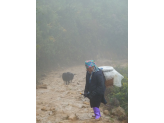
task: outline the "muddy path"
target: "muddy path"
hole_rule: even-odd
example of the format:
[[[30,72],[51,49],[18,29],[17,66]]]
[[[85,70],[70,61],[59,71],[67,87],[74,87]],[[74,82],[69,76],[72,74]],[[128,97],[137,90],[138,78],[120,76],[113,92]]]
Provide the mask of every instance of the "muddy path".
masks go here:
[[[121,123],[121,122],[115,119],[111,121],[110,119],[111,119],[110,115],[105,115],[103,112],[103,108],[100,108],[102,119],[99,121],[94,121],[96,120],[92,118],[93,113],[93,109],[91,107],[90,109],[89,100],[80,95],[81,91],[83,93],[84,91],[86,70],[84,65],[80,65],[82,66],[78,66],[67,68],[60,70],[56,71],[52,71],[46,74],[39,82],[43,84],[37,85],[36,94],[36,122],[39,123],[96,123],[94,122],[103,123]],[[63,72],[71,72],[76,74],[74,77],[73,82],[66,86],[61,77]],[[101,64],[102,65],[102,63],[100,63],[97,65]],[[114,63],[113,65],[110,66],[114,66]]]

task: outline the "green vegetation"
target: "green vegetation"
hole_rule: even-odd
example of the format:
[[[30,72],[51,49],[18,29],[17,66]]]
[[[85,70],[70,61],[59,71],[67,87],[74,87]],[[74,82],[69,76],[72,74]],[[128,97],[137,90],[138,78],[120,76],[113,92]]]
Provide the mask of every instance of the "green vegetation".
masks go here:
[[[118,58],[127,58],[128,46],[128,0],[36,0],[36,67],[37,73],[46,69],[59,67],[69,65],[79,64],[83,64],[85,60],[90,59],[96,59],[97,54],[102,57]]]
[[[120,101],[119,102],[120,107],[124,108],[125,112],[128,113],[128,67],[116,67],[115,69],[121,74],[125,77],[124,78],[122,81],[122,87],[115,87],[117,86],[112,87],[110,91],[111,91],[109,95],[108,96],[110,104],[114,105],[113,101],[114,102],[116,100]]]

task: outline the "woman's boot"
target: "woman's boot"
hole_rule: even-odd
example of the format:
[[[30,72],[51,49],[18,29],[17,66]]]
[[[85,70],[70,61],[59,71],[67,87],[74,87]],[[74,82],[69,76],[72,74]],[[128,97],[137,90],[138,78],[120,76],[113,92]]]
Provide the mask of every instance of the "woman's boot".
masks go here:
[[[94,110],[95,118],[96,120],[100,120],[101,116],[99,108],[95,107],[93,108]]]

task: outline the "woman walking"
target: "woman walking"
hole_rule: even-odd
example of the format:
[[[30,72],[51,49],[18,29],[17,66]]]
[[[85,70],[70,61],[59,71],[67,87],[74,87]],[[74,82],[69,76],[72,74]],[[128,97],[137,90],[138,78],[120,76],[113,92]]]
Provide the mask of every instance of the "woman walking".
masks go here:
[[[105,78],[101,70],[96,66],[94,61],[92,60],[87,60],[86,62],[85,60],[85,65],[87,70],[86,77],[86,83],[84,92],[84,96],[89,98],[90,100],[90,104],[91,108],[93,108],[95,116],[94,114],[93,117],[95,117],[96,120],[100,120],[101,116],[99,108],[101,102],[105,104],[107,103],[104,97],[105,87]]]

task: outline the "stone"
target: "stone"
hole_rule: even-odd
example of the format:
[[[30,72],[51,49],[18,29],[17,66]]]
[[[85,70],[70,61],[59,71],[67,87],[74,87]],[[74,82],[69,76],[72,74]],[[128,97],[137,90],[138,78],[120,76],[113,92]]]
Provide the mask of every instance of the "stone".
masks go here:
[[[121,115],[125,115],[125,112],[123,108],[119,106],[119,107],[112,109],[112,114],[117,116]]]
[[[128,121],[126,120],[124,120],[120,123],[128,123]]]
[[[64,120],[68,119],[68,115],[67,114],[63,114],[62,116],[62,120]]]
[[[45,107],[42,107],[41,110],[43,111],[47,111],[49,110]]]
[[[83,104],[89,105],[89,102],[85,102],[87,101],[83,102]]]
[[[50,111],[55,111],[56,110],[53,106],[52,108],[51,106]]]
[[[109,115],[109,111],[108,110],[104,110],[103,112],[105,115]]]
[[[73,120],[73,121],[78,119],[76,115],[75,114],[71,114],[68,118],[69,120]]]
[[[88,108],[85,106],[83,104],[81,108]]]
[[[47,89],[47,85],[45,84],[41,85],[39,85],[35,88],[40,89]]]
[[[47,121],[47,123],[53,123],[51,121]]]

